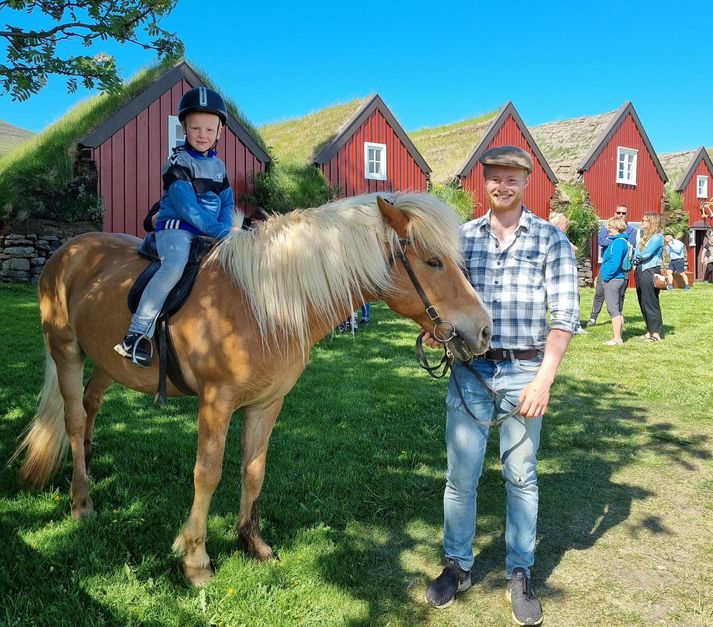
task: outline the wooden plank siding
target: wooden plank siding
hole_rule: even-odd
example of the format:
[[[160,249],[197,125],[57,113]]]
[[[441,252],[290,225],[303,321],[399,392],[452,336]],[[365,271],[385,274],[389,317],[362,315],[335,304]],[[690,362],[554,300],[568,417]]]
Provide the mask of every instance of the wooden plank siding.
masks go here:
[[[622,122],[620,126],[589,169],[583,172],[583,182],[589,194],[590,201],[594,207],[600,219],[607,219],[613,216],[615,207],[621,203],[628,208],[628,221],[633,222],[640,222],[645,212],[660,212],[664,188],[664,184],[643,138],[630,113]],[[638,150],[636,181],[636,185],[627,185],[616,182],[618,164],[617,157],[618,146]]]
[[[380,111],[376,108],[371,115],[366,119],[332,158],[328,162],[318,165],[329,185],[339,187],[339,197],[346,197],[375,192],[408,191],[427,191],[428,175],[420,167],[405,145]],[[386,145],[387,171],[387,180],[365,179],[364,142],[380,143]]]
[[[92,159],[96,165],[98,177],[98,191],[104,202],[104,232],[123,232],[143,237],[143,220],[150,207],[161,198],[163,191],[161,172],[168,157],[168,144],[169,138],[168,117],[176,114],[181,96],[200,83],[188,67],[184,64],[173,70],[175,79],[149,102],[150,96],[135,108],[135,115],[126,121],[122,120],[119,127],[110,126],[107,132],[100,127],[87,137]],[[264,172],[270,157],[259,148],[251,148],[234,132],[236,119],[231,116],[217,147],[217,155],[225,163],[228,177],[235,196],[236,206],[245,211],[253,210],[240,200],[241,195],[252,191],[251,174]],[[259,159],[254,153],[254,149],[262,153]],[[236,132],[245,133],[241,126]],[[246,138],[249,144],[253,138]],[[121,111],[113,115],[121,115]]]

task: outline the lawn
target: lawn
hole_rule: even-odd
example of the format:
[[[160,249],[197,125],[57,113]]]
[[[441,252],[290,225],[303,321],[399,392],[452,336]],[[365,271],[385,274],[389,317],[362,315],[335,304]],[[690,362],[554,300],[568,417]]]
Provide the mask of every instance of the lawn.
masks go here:
[[[17,463],[0,471],[0,625],[511,625],[510,613],[503,594],[504,538],[504,497],[496,446],[491,446],[480,487],[474,586],[445,611],[431,610],[422,599],[428,582],[441,571],[441,534],[445,457],[443,438],[445,381],[432,380],[417,366],[414,356],[415,325],[377,304],[367,330],[326,338],[313,349],[311,364],[287,399],[272,437],[261,509],[264,536],[281,560],[262,565],[243,555],[235,536],[240,485],[240,416],[236,415],[229,437],[222,482],[213,498],[207,545],[218,574],[205,589],[188,589],[170,547],[190,508],[196,437],[196,399],[172,400],[161,409],[150,397],[112,386],[96,422],[92,490],[97,515],[79,523],[69,517],[70,460],[47,489],[30,494],[17,482]],[[657,345],[640,340],[644,326],[632,289],[626,296],[624,346],[602,346],[612,333],[606,313],[589,333],[575,338],[561,368],[544,426],[540,456],[540,511],[534,582],[542,600],[547,625],[713,625],[713,379],[711,375],[713,286],[696,284],[693,290],[661,293],[666,339]],[[30,421],[43,376],[43,352],[34,287],[0,285],[0,304],[4,354],[0,380],[0,459],[7,461],[23,428]],[[593,290],[582,290],[582,319],[589,313]]]

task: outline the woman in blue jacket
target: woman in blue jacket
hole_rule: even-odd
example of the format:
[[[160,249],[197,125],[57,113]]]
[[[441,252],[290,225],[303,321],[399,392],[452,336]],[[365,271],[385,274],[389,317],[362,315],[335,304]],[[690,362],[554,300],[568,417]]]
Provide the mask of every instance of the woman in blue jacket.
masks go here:
[[[654,274],[661,268],[664,242],[660,215],[653,212],[647,212],[642,219],[643,234],[635,252],[634,262],[636,266],[635,278],[637,295],[640,307],[647,329],[645,340],[653,342],[660,341],[663,330],[663,325],[659,299],[659,290],[654,285]]]
[[[606,226],[611,244],[605,249],[600,270],[607,310],[610,316],[613,330],[613,338],[603,343],[609,346],[614,346],[623,344],[622,332],[623,328],[623,313],[621,309],[621,292],[626,279],[623,264],[629,252],[628,238],[626,233],[627,224],[623,217],[615,216],[606,222]]]

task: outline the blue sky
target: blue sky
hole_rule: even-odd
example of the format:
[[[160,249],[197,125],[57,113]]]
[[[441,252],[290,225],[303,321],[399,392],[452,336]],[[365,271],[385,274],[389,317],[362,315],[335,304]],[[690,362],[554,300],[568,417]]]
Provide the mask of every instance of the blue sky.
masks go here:
[[[328,106],[379,92],[406,130],[445,124],[491,111],[511,99],[527,125],[611,111],[631,99],[657,152],[693,149],[701,145],[713,148],[713,87],[710,46],[713,3],[701,0],[677,3],[602,0],[598,2],[511,2],[507,3],[410,1],[352,2],[291,2],[247,3],[235,1],[179,0],[178,6],[162,24],[185,41],[187,60],[204,69],[255,125],[297,117]],[[38,132],[90,94],[85,90],[67,95],[64,79],[56,78],[39,94],[22,103],[11,101],[7,94],[0,96],[0,120]],[[105,44],[88,49],[93,54],[103,51],[116,55],[123,79],[156,61],[154,55],[137,47]],[[16,11],[0,10],[0,24],[19,22]]]

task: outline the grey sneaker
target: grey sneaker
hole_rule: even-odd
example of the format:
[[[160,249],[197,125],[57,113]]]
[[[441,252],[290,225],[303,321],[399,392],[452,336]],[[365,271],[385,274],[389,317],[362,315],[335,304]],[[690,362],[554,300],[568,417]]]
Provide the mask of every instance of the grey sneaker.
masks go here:
[[[590,318],[583,326],[585,327],[583,328],[590,328],[596,325],[597,321],[594,319]]]
[[[426,601],[435,608],[441,609],[445,609],[453,603],[456,593],[464,591],[471,587],[471,581],[470,572],[460,568],[458,562],[452,559],[448,559],[447,564],[440,575],[430,583],[426,593]]]
[[[531,586],[529,578],[524,568],[515,568],[512,574],[512,578],[507,580],[506,598],[512,603],[512,615],[514,620],[518,625],[529,626],[536,626],[541,624],[543,620],[543,614],[541,605],[535,594]]]

